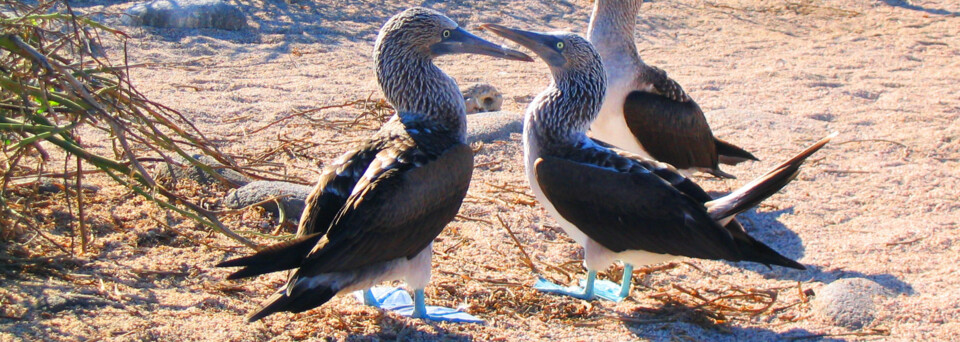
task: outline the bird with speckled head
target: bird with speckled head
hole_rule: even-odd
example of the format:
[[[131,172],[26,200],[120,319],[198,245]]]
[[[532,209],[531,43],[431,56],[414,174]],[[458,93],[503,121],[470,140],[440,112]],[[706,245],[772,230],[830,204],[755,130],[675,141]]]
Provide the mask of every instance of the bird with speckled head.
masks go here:
[[[479,320],[458,310],[425,305],[424,290],[430,279],[432,242],[457,213],[466,194],[473,171],[473,152],[465,142],[465,105],[456,82],[433,63],[434,58],[447,54],[470,53],[523,61],[533,61],[528,55],[486,41],[468,32],[439,12],[424,8],[411,8],[392,17],[383,27],[375,44],[374,52],[377,80],[387,100],[397,113],[372,137],[327,166],[313,192],[308,196],[296,239],[269,247],[253,255],[222,262],[219,267],[244,267],[228,277],[233,279],[292,269],[287,283],[268,299],[262,307],[247,317],[251,322],[281,311],[302,312],[322,305],[338,294],[359,291],[364,304],[393,310],[402,315],[433,320],[468,322]],[[403,279],[415,294],[412,305],[396,305],[396,296],[410,295],[399,289],[371,290],[377,283]]]

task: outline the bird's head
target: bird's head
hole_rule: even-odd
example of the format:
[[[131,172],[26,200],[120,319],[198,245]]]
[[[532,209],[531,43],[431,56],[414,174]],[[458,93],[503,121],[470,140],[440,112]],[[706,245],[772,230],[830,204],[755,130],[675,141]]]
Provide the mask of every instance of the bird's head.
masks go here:
[[[586,39],[574,34],[563,32],[541,33],[508,28],[500,25],[486,24],[482,27],[531,50],[547,63],[553,76],[553,84],[532,102],[528,114],[536,116],[534,131],[548,138],[545,140],[565,144],[578,141],[598,114],[606,88],[606,77],[601,58],[593,47]]]
[[[514,60],[529,61],[533,59],[521,52],[491,43],[470,33],[459,27],[457,23],[439,12],[430,9],[419,7],[414,7],[406,10],[394,16],[383,26],[377,39],[375,50],[378,54],[385,54],[387,50],[393,50],[392,53],[430,59],[442,55],[462,53],[478,54]]]
[[[551,32],[547,33],[519,30],[493,24],[485,24],[481,27],[509,40],[513,41],[531,50],[549,65],[556,79],[559,72],[580,71],[602,71],[602,65],[601,58],[591,44],[584,38],[572,33],[564,32]]]

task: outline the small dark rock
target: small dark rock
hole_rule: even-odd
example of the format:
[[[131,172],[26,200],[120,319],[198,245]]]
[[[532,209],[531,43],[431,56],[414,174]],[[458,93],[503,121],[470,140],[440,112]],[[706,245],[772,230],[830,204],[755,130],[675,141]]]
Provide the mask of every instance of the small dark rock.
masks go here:
[[[99,297],[85,294],[69,293],[58,293],[44,296],[40,298],[37,304],[37,310],[48,313],[55,313],[77,307],[87,308],[109,306],[118,306],[118,304]]]
[[[190,179],[196,181],[197,183],[206,185],[218,183],[218,179],[196,166],[194,166],[184,159],[180,158],[176,162],[182,165],[168,164],[162,164],[156,174],[156,180],[167,183],[173,183],[181,179]],[[251,182],[247,177],[231,169],[223,168],[221,163],[212,157],[204,155],[197,154],[192,157],[202,163],[210,166],[220,175],[231,182],[237,187],[243,186]]]
[[[68,180],[65,185],[62,179],[50,178],[42,178],[37,185],[38,194],[53,194],[60,193],[65,187],[69,187],[72,189],[76,189],[76,182],[72,179]],[[82,184],[82,190],[93,193],[99,191],[100,187],[88,184]]]
[[[478,141],[488,143],[498,140],[510,140],[511,133],[522,133],[523,129],[522,119],[522,115],[515,113],[502,111],[471,115],[467,117],[467,140],[469,144]]]
[[[246,17],[239,9],[220,0],[156,0],[137,4],[128,9],[122,19],[124,24],[134,26],[147,26],[173,28],[212,28],[236,31],[248,27]]]
[[[881,93],[882,92],[873,92],[865,90],[856,90],[858,91],[849,92],[845,92],[848,94],[852,96],[864,99],[871,100],[876,100],[880,97]]]
[[[176,232],[155,227],[137,234],[136,245],[138,247],[154,247],[163,245],[164,246],[178,246],[178,235]]]
[[[808,116],[809,118],[820,121],[831,122],[835,119],[835,116],[831,114],[827,113],[817,113],[819,114],[815,114]]]
[[[284,213],[288,222],[297,223],[301,216],[305,206],[305,200],[314,187],[305,185],[276,181],[255,181],[233,191],[226,196],[223,202],[224,206],[234,209],[245,207],[262,201],[274,196],[290,195],[279,200],[284,207]],[[277,215],[279,214],[276,204],[272,201],[261,205],[267,210]]]

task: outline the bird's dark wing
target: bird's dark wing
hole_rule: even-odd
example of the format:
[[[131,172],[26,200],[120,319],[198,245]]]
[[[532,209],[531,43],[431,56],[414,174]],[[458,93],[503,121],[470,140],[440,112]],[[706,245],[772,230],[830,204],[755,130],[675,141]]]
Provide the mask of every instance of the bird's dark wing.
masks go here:
[[[650,66],[647,71],[645,70],[644,76],[653,86],[653,90],[658,94],[677,102],[692,102],[692,100],[685,92],[679,84],[674,80],[668,77],[667,73],[663,70],[659,68]]]
[[[327,230],[348,199],[354,187],[382,147],[383,143],[376,139],[368,142],[359,148],[344,154],[324,169],[315,188],[306,199],[306,205],[300,220],[297,235],[302,236],[313,234],[326,234]]]
[[[697,168],[718,169],[718,158],[714,138],[705,117],[699,106],[694,101],[679,102],[657,94],[639,91],[629,93],[624,105],[624,118],[629,129],[648,153],[657,160],[668,163],[679,169]]]
[[[380,152],[354,190],[343,209],[334,222],[323,241],[306,257],[298,272],[298,276],[304,276],[355,269],[363,266],[404,257],[411,258],[428,245],[456,215],[468,188],[473,166],[473,152],[467,145],[457,143],[433,157],[409,145],[404,151],[391,147]]]
[[[732,235],[709,217],[703,204],[675,190],[670,184],[648,170],[635,169],[631,172],[624,172],[590,163],[556,157],[544,156],[535,162],[536,178],[544,194],[563,218],[573,224],[590,238],[612,251],[641,250],[657,253],[712,259],[742,260]]]
[[[645,157],[614,147],[593,138],[594,141],[599,143],[620,157],[625,158],[652,172],[663,180],[671,184],[675,189],[699,202],[705,203],[714,199],[708,194],[698,185],[688,178],[678,172],[676,168],[669,164],[645,158]]]
[[[660,107],[664,110],[672,109],[673,113],[681,112],[689,113],[692,117],[687,121],[691,128],[702,129],[704,133],[709,133],[709,137],[702,133],[698,135],[687,135],[697,139],[697,144],[705,144],[712,139],[713,147],[699,147],[698,153],[713,150],[718,162],[729,165],[734,165],[749,160],[759,160],[749,152],[735,145],[713,137],[702,111],[677,82],[669,77],[664,70],[647,65],[639,81],[642,84],[652,84],[651,92],[664,97],[669,100],[664,103],[677,102],[677,105]],[[704,156],[695,157],[690,160],[697,160],[702,164],[691,164],[692,166],[711,169],[719,171],[715,166],[705,164],[713,160]],[[716,172],[716,176],[729,178],[727,174]],[[673,114],[670,112],[665,112],[664,115]],[[677,166],[683,169],[688,167]],[[639,97],[638,101],[644,99]],[[636,102],[642,104],[645,102]]]

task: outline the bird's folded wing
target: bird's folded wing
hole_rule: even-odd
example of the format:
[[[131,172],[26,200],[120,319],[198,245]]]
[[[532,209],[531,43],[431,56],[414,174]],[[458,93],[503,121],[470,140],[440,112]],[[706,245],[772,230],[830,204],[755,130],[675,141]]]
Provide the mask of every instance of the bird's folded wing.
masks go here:
[[[542,157],[535,162],[536,178],[543,192],[562,217],[573,224],[590,238],[613,251],[640,250],[657,253],[712,259],[740,260],[740,256],[730,233],[711,220],[702,204],[674,189],[670,184],[649,171],[641,170],[622,172],[585,162],[553,157]]]
[[[666,72],[659,68],[655,67],[649,67],[653,70],[649,70],[647,77],[653,86],[655,92],[676,102],[692,102],[691,98],[687,95],[678,82],[669,77]]]
[[[389,121],[376,134],[354,150],[346,152],[325,167],[319,178],[318,183],[305,200],[306,205],[299,223],[297,235],[302,236],[313,234],[325,234],[335,218],[341,211],[358,183],[370,167],[382,150],[390,146],[395,146],[396,139],[403,131],[404,127],[395,121]]]
[[[313,234],[325,234],[331,223],[348,199],[354,187],[364,173],[378,151],[375,144],[368,144],[360,148],[346,153],[336,160],[323,171],[316,186],[306,199],[306,206],[300,220],[297,235],[302,236]]]
[[[468,188],[473,166],[473,154],[468,145],[456,144],[446,150],[435,159],[421,163],[411,163],[408,158],[397,158],[390,164],[370,165],[382,168],[384,172],[373,172],[373,178],[360,181],[328,232],[325,241],[309,254],[299,271],[300,275],[325,273],[347,270],[404,257],[411,258],[428,245],[456,215]]]
[[[612,152],[616,153],[619,157],[626,158],[649,170],[665,181],[671,184],[677,190],[689,196],[702,203],[713,200],[713,198],[708,194],[698,185],[690,179],[678,172],[676,168],[669,164],[646,158],[642,156],[614,147],[606,147]]]
[[[680,102],[652,93],[635,91],[629,94],[624,104],[624,118],[629,129],[648,153],[657,160],[668,163],[679,169],[695,167],[716,168],[718,161],[715,141],[706,119],[699,106],[694,101]]]

